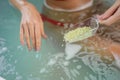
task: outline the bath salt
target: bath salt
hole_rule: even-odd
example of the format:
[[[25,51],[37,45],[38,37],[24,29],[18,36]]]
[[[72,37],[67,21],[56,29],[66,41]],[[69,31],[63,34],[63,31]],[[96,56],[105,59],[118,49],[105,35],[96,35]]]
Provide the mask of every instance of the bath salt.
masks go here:
[[[80,27],[82,28],[78,28],[74,30],[69,31],[68,33],[64,34],[64,38],[66,42],[75,42],[81,40],[83,40],[93,35],[92,30],[92,28],[90,27]]]

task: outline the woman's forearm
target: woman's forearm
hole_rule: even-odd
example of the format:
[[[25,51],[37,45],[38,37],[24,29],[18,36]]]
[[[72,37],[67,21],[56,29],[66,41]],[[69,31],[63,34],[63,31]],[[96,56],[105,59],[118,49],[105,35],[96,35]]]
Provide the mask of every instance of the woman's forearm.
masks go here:
[[[27,3],[27,0],[9,0],[11,4],[21,11],[22,8],[27,5],[28,1]]]

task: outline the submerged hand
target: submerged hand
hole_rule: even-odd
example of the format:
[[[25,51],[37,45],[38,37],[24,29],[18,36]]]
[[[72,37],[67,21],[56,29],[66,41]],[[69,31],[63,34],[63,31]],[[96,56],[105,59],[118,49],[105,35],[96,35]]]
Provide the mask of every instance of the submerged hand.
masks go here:
[[[41,36],[45,38],[46,38],[46,34],[44,33],[43,24],[41,17],[38,11],[37,10],[32,4],[28,3],[27,5],[23,6],[23,8],[21,8],[22,17],[21,21],[20,32],[20,40],[21,44],[24,44],[24,38],[25,38],[28,49],[31,50],[32,47],[31,46],[30,42],[32,42],[32,45],[35,50],[39,50],[41,45]]]
[[[120,19],[120,0],[116,0],[116,1],[111,8],[110,8],[103,14],[99,16],[98,17],[100,21],[101,24],[110,25],[115,23],[119,21]]]

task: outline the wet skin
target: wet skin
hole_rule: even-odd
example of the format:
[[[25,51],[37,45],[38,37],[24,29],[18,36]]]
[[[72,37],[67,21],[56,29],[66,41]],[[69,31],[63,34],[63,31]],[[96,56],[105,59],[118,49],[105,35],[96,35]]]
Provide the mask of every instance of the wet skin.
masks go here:
[[[20,11],[22,15],[21,23],[20,28],[20,38],[21,44],[25,45],[25,42],[26,41],[27,46],[30,51],[32,48],[38,51],[40,50],[41,44],[41,39],[42,37],[46,38],[47,37],[44,31],[44,27],[43,22],[41,18],[41,16],[40,16],[38,11],[34,5],[28,2],[26,1],[28,0],[10,0],[13,5],[20,10]],[[115,4],[103,14],[98,17],[100,21],[101,24],[111,25],[112,24],[119,21],[120,19],[120,0],[116,0]],[[47,0],[48,5],[52,6],[53,7],[59,7],[69,9],[75,8],[81,5],[81,6],[90,1],[91,0],[83,0],[85,1],[81,0],[56,0],[50,1],[52,0]],[[56,5],[57,1],[59,4],[60,5]],[[32,43],[31,45],[30,41],[31,39]],[[66,4],[70,4],[71,5],[66,5]],[[24,42],[24,37],[25,39],[25,40]],[[79,5],[78,3],[79,1]]]

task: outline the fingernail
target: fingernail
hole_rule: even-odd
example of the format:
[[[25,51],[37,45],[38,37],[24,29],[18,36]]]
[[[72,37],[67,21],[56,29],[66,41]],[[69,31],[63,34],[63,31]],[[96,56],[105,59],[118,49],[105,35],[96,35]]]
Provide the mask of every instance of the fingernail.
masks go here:
[[[24,41],[20,41],[21,45],[24,45]]]
[[[22,46],[24,46],[24,43],[21,43]]]
[[[102,19],[102,16],[98,16],[99,19]]]
[[[47,38],[47,35],[45,34],[42,36],[45,38]]]
[[[45,35],[45,38],[47,38],[47,35]]]
[[[37,51],[39,51],[41,49],[37,47],[36,50]]]
[[[29,46],[28,50],[31,51],[31,48]]]
[[[98,21],[101,25],[103,22],[103,21],[99,19]]]

